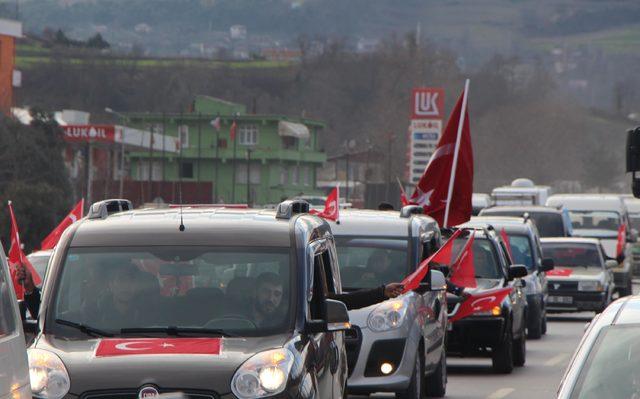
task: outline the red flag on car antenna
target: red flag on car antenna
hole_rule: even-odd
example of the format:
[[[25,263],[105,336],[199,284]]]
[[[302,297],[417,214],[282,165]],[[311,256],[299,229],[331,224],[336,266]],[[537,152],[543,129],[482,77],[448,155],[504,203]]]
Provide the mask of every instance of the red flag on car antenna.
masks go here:
[[[81,199],[74,207],[70,212],[58,225],[41,243],[41,250],[45,250],[52,249],[56,246],[63,232],[72,224],[83,217],[84,199]]]
[[[399,179],[396,176],[396,179],[398,183],[400,191],[400,195],[401,205],[403,207],[409,205],[410,205],[410,203],[406,195],[406,193]]]
[[[618,229],[617,243],[616,248],[616,257],[618,258],[622,255],[624,254],[624,250],[626,239],[626,224],[622,223]]]
[[[335,221],[339,221],[339,186],[336,186],[329,194],[325,202],[325,207],[322,212],[312,209],[310,213],[329,220]]]
[[[509,257],[512,261],[514,261],[513,254],[509,238],[504,227],[501,230],[500,234],[505,244]]]
[[[434,262],[449,265],[451,261],[452,247],[456,238],[462,233],[462,230],[456,230],[447,242],[428,258],[421,262],[414,272],[409,275],[401,282],[404,287],[403,293],[417,288],[428,272],[430,263]]]
[[[29,271],[35,284],[38,285],[42,283],[41,278],[36,270],[26,257],[21,247],[21,244],[18,227],[11,201],[8,201],[8,206],[10,214],[11,231],[10,235],[11,241],[11,245],[8,254],[8,261],[13,281],[15,292],[18,299],[20,300],[24,299],[24,290],[20,281],[17,281],[17,269],[21,264]]]
[[[426,214],[432,217],[443,227],[459,225],[469,220],[472,212],[472,205],[471,200],[473,188],[473,154],[471,142],[467,102],[469,87],[469,79],[465,84],[465,88],[451,114],[444,131],[424,172],[417,184],[410,202],[423,206]]]
[[[475,235],[475,231],[473,231],[459,254],[455,262],[451,266],[450,281],[454,284],[464,287],[468,287],[473,288],[477,287],[477,282],[475,276],[473,245]]]

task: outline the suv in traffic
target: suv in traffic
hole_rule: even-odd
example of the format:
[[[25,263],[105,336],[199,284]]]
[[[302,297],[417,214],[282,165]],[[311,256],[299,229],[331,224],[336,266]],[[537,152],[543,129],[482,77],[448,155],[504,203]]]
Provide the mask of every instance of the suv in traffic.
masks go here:
[[[439,284],[424,284],[418,289],[376,305],[349,311],[352,327],[346,334],[347,351],[349,366],[348,392],[354,394],[368,394],[376,392],[394,392],[400,398],[422,398],[424,388],[428,396],[441,397],[445,395],[447,378],[445,340],[447,322],[445,280],[441,272],[432,270],[430,278],[440,280]],[[431,218],[414,212],[422,212],[418,207],[407,206],[399,212],[389,211],[349,210],[341,212],[339,223],[331,222],[331,228],[336,240],[343,290],[348,291],[371,288],[399,281],[416,270],[421,261],[429,257],[440,245],[440,232],[437,222]]]
[[[284,201],[275,211],[235,210],[206,207],[117,211],[132,208],[130,203],[117,200],[93,204],[87,217],[69,227],[63,235],[51,260],[43,290],[38,322],[38,334],[28,353],[32,388],[35,397],[50,399],[74,398],[133,399],[180,391],[190,398],[205,399],[284,397],[315,398],[343,398],[347,380],[347,365],[343,331],[351,328],[345,303],[327,298],[342,292],[334,240],[329,226],[324,220],[308,214],[309,204],[301,201]]]
[[[463,298],[448,293],[448,314],[450,321],[447,339],[447,355],[466,357],[491,357],[494,370],[499,373],[511,373],[514,366],[523,366],[526,361],[526,347],[527,305],[520,277],[527,276],[527,269],[521,265],[511,265],[507,253],[506,247],[500,236],[490,224],[479,222],[470,222],[460,227],[476,233],[472,248],[477,287],[464,289],[473,296],[505,288],[508,293],[498,305],[488,311],[478,311],[458,320],[457,314],[464,305]],[[454,253],[458,252],[468,239],[460,236],[454,246]]]
[[[486,217],[472,218],[472,221],[484,221],[491,224],[498,232],[504,229],[509,241],[510,254],[513,263],[525,265],[528,271],[528,275],[522,278],[528,306],[527,337],[533,339],[539,339],[547,331],[547,311],[548,285],[546,273],[554,268],[553,259],[543,258],[540,240],[536,226],[529,218],[493,217]]]

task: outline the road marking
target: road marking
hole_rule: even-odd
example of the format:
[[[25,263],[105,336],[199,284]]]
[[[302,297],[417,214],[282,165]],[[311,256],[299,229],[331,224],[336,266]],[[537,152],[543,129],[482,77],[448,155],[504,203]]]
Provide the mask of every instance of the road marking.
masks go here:
[[[501,388],[488,396],[487,399],[500,399],[504,398],[516,390],[513,388]]]
[[[568,354],[564,353],[562,353],[548,360],[543,364],[546,366],[554,366],[559,364],[563,361],[568,357]]]

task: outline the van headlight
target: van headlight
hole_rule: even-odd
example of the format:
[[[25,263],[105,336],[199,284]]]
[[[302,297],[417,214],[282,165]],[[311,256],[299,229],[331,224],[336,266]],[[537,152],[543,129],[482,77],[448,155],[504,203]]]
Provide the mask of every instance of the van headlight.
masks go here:
[[[66,368],[60,358],[52,352],[40,349],[27,349],[31,389],[34,397],[44,399],[61,399],[67,394],[70,388],[70,379]]]
[[[600,292],[604,291],[604,287],[600,281],[579,281],[578,286],[578,291],[596,291]]]
[[[278,394],[284,390],[292,367],[294,362],[294,356],[288,349],[280,348],[259,353],[253,356],[245,362],[240,367],[233,376],[231,387],[234,395],[241,399],[255,399]]]
[[[395,299],[386,301],[375,307],[371,312],[368,318],[367,324],[372,331],[381,332],[392,330],[400,327],[406,317],[408,304],[402,299]]]

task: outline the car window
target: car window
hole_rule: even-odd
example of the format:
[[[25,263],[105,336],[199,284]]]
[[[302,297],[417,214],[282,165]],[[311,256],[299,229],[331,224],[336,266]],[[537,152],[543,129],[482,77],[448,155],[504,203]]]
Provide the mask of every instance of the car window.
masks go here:
[[[493,245],[487,238],[475,237],[473,244],[473,258],[476,278],[499,279],[503,277],[503,274],[497,253]],[[467,242],[467,238],[457,238],[453,246],[452,252],[455,256],[461,251],[463,246]]]
[[[550,212],[532,212],[520,210],[516,211],[500,210],[495,211],[487,211],[482,213],[483,216],[487,216],[491,215],[498,216],[502,216],[523,217],[524,213],[528,213],[530,218],[534,221],[541,237],[561,237],[566,236],[562,214]]]
[[[570,243],[546,243],[542,242],[542,248],[545,258],[552,258],[556,267],[584,267],[603,268],[600,254],[598,250],[598,246],[594,244]]]
[[[117,333],[124,328],[168,326],[220,329],[231,333],[245,335],[262,335],[286,328],[289,317],[292,270],[288,248],[275,248],[162,246],[158,247],[98,248],[72,248],[67,252],[59,285],[55,292],[52,320],[62,319]],[[70,333],[68,327],[55,325],[58,333],[65,335]]]
[[[373,288],[393,282],[401,281],[408,273],[408,267],[407,240],[397,239],[367,238],[353,238],[337,237],[336,242],[343,289]]]
[[[13,300],[12,296],[14,295],[7,270],[5,265],[0,264],[0,338],[12,334],[16,331],[17,322],[13,304]]]
[[[29,261],[33,266],[40,276],[42,278],[44,278],[49,260],[50,259],[50,255],[46,255],[48,256],[29,256],[27,257]]]
[[[640,342],[638,338],[640,331],[640,325],[614,325],[605,327],[600,331],[597,338],[592,346],[572,392],[570,398],[577,399],[624,398],[634,398],[640,396]]]
[[[530,271],[535,269],[534,261],[534,257],[533,250],[529,237],[525,235],[509,235],[509,241],[511,249],[511,253],[515,264],[525,265]]]
[[[621,218],[619,213],[612,211],[570,211],[570,217],[572,222],[573,234],[576,236],[604,238],[613,238],[617,237],[617,232],[621,222]]]

